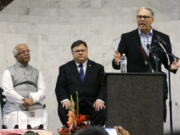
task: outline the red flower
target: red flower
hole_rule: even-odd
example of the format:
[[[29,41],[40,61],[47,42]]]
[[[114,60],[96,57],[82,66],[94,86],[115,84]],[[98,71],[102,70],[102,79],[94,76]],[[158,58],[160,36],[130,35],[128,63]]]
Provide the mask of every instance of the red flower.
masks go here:
[[[83,123],[87,120],[87,116],[85,115],[81,115],[80,113],[80,115],[76,117],[77,125],[84,124],[86,123]]]
[[[63,127],[65,128],[59,129],[58,130],[59,134],[62,135],[71,135],[73,134],[69,134],[69,128]]]
[[[77,98],[76,105],[77,105],[75,108],[75,103],[71,95],[71,100],[72,106],[70,110],[68,112],[68,119],[67,123],[68,127],[63,127],[63,128],[58,130],[59,134],[62,135],[73,135],[73,133],[74,133],[78,130],[82,128],[85,128],[89,125],[86,125],[87,115],[85,115],[79,114],[79,106],[78,95],[77,93]]]

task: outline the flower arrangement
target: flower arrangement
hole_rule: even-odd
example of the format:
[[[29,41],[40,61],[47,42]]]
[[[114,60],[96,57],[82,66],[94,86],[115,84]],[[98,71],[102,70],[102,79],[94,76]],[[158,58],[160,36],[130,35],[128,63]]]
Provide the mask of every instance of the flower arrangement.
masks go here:
[[[78,94],[76,91],[76,105],[72,97],[72,94],[70,98],[72,105],[68,112],[68,119],[67,123],[68,127],[63,127],[62,129],[58,129],[59,134],[62,135],[73,135],[73,133],[74,133],[78,130],[84,128],[86,128],[87,127],[89,123],[87,121],[87,115],[85,115],[79,114],[79,103]]]

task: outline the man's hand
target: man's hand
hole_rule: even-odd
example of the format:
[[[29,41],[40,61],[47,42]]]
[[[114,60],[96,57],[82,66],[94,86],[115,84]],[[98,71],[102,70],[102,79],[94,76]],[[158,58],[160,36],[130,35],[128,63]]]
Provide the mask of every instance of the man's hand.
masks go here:
[[[25,108],[29,109],[27,108],[35,103],[34,102],[32,98],[23,98],[25,99],[21,99],[23,100],[23,104],[22,104]]]
[[[96,111],[98,111],[104,108],[105,108],[104,102],[98,99],[94,102],[93,107],[94,107]]]
[[[116,130],[118,135],[130,135],[130,133],[122,127],[120,126],[116,126],[114,127]]]
[[[63,108],[68,109],[69,109],[73,106],[72,105],[71,101],[68,99],[62,102],[62,104]]]
[[[174,60],[170,67],[171,70],[177,70],[180,66],[179,59],[175,59],[177,60]]]
[[[117,66],[118,64],[119,66],[119,64],[121,60],[121,54],[117,51],[115,51],[114,60]]]

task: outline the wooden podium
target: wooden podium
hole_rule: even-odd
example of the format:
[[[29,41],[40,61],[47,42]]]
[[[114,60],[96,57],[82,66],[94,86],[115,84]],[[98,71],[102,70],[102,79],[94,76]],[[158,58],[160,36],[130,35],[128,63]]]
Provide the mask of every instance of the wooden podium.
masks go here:
[[[107,76],[107,121],[106,125],[110,127],[114,127],[116,125],[121,125],[131,133],[131,135],[163,135],[163,100],[164,80],[165,74],[159,73],[140,73],[142,74],[130,73],[125,74],[117,73],[107,73],[106,78]]]

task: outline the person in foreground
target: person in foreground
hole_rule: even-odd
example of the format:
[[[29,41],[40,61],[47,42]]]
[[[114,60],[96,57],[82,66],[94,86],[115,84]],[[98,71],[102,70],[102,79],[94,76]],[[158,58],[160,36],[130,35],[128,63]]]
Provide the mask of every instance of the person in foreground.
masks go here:
[[[130,134],[127,130],[120,126],[115,126],[114,129],[116,130],[117,134],[108,134],[108,133],[104,128],[95,126],[93,126],[91,127],[85,128],[80,130],[75,133],[75,135],[130,135]]]
[[[6,102],[3,110],[4,114],[4,120],[5,126],[6,124],[9,129],[13,129],[15,125],[18,125],[20,129],[27,129],[27,125],[30,125],[32,129],[33,128],[38,128],[42,123],[44,126],[44,128],[47,128],[47,113],[44,109],[42,102],[44,100],[45,96],[45,85],[43,77],[41,72],[35,68],[28,64],[30,60],[30,51],[27,45],[25,44],[19,44],[17,45],[16,45],[13,51],[14,57],[16,58],[17,62],[12,66],[11,66],[5,70],[2,76],[2,87],[4,91],[4,95],[6,96]]]
[[[165,68],[170,71],[174,73],[176,72],[180,65],[179,61],[178,63],[179,58],[175,57],[172,53],[171,45],[169,36],[165,34],[154,29],[153,30],[152,24],[154,21],[154,13],[152,9],[143,7],[137,10],[136,21],[137,19],[137,24],[138,28],[130,32],[122,34],[121,36],[121,40],[119,44],[118,49],[115,53],[114,58],[112,62],[112,65],[114,69],[120,69],[120,65],[121,57],[123,53],[126,55],[127,59],[127,72],[137,72],[135,73],[144,72],[162,72],[161,65],[164,65]],[[164,94],[163,98],[164,108],[164,121],[166,121],[166,104],[165,104],[167,97],[168,92],[167,85],[166,75],[165,74],[164,81]]]
[[[71,49],[73,58],[74,59],[59,67],[59,74],[57,80],[55,91],[58,103],[58,114],[61,121],[64,126],[68,126],[67,125],[68,116],[67,118],[68,110],[71,108],[72,104],[70,100],[70,99],[71,94],[73,98],[76,102],[76,93],[78,93],[79,101],[79,108],[80,114],[87,115],[91,123],[91,125],[101,125],[101,126],[105,124],[106,114],[105,104],[106,96],[105,80],[104,77],[105,75],[103,66],[93,61],[88,58],[88,49],[87,45],[84,41],[80,40],[76,41],[72,44]]]

